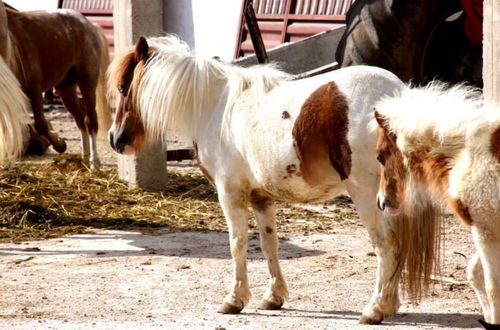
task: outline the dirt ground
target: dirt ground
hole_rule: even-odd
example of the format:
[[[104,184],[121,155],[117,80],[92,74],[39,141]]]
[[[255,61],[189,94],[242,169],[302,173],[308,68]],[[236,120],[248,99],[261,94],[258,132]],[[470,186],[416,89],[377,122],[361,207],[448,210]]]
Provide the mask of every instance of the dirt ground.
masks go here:
[[[230,284],[232,268],[227,233],[216,231],[173,232],[160,229],[146,235],[138,231],[97,229],[92,232],[40,241],[0,244],[0,329],[151,329],[156,328],[183,329],[436,329],[478,328],[477,319],[481,318],[479,305],[471,288],[466,282],[465,268],[473,250],[469,230],[454,220],[447,223],[446,232],[443,278],[437,281],[429,296],[417,306],[411,306],[405,298],[399,313],[377,326],[364,326],[357,323],[361,310],[369,299],[374,281],[376,262],[366,231],[360,224],[347,221],[328,233],[304,232],[299,231],[280,235],[282,267],[289,286],[290,298],[280,311],[262,311],[256,309],[267,284],[267,265],[260,251],[257,235],[251,233],[249,251],[249,277],[253,298],[240,315],[223,315],[215,313]],[[69,152],[79,153],[79,136],[66,112],[54,111],[48,114],[53,126],[67,139]],[[104,164],[113,166],[115,156],[107,149]],[[186,165],[169,164],[169,171],[186,171]],[[42,162],[51,158],[53,153],[41,158],[29,157],[23,161]],[[173,137],[172,145],[183,144],[182,140]],[[334,208],[324,212],[335,212]]]

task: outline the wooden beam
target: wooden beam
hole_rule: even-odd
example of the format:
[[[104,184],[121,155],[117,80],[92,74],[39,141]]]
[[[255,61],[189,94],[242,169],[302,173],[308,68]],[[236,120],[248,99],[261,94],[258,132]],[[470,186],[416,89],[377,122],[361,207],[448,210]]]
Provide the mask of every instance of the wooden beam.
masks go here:
[[[484,84],[483,91],[486,100],[493,103],[500,104],[500,0],[484,0],[483,39],[483,80]]]

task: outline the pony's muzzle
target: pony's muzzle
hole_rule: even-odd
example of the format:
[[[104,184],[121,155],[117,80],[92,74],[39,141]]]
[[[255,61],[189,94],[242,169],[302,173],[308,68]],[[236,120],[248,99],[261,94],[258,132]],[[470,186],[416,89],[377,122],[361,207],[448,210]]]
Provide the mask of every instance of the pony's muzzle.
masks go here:
[[[400,214],[400,209],[396,206],[390,200],[386,198],[385,194],[380,191],[377,194],[377,206],[379,210],[385,213],[390,216],[396,216]]]
[[[124,153],[124,152],[126,148],[129,144],[129,139],[120,132],[114,133],[111,129],[109,132],[109,141],[112,148],[117,152],[121,154]]]

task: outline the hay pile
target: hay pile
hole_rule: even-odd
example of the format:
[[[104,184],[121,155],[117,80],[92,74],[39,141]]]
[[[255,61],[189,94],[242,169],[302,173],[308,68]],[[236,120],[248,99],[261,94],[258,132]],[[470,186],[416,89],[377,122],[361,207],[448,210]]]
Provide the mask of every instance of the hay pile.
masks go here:
[[[17,241],[49,238],[71,233],[79,233],[94,228],[125,229],[139,229],[146,232],[153,232],[159,227],[173,231],[196,230],[226,230],[226,224],[217,200],[216,192],[202,176],[198,175],[181,174],[170,171],[168,188],[160,193],[147,192],[137,188],[130,188],[118,179],[116,168],[106,168],[98,172],[90,172],[81,163],[79,157],[68,155],[56,156],[52,162],[41,165],[18,163],[15,168],[0,170],[0,241]],[[321,212],[317,212],[283,204],[279,204],[278,217],[278,228],[280,232],[301,231],[328,231],[336,227],[341,219],[356,220],[356,215],[347,202],[344,211],[326,216]],[[252,221],[251,228],[256,228]]]

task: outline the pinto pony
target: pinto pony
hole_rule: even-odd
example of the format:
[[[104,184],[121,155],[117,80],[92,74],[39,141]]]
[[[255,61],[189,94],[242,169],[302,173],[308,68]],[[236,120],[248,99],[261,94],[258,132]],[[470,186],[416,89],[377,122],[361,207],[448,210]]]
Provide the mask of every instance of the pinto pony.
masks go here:
[[[3,7],[0,10],[0,17],[7,17],[7,32],[0,33],[0,37],[6,40],[6,61],[21,83],[22,89],[29,98],[34,115],[35,127],[39,134],[47,138],[56,151],[65,152],[66,144],[56,133],[51,131],[43,113],[43,105],[42,92],[55,87],[66,108],[73,116],[81,133],[83,161],[99,168],[100,162],[97,154],[96,137],[99,128],[105,132],[111,124],[111,110],[106,99],[105,84],[105,72],[109,62],[107,43],[100,29],[91,24],[86,18],[77,12],[66,10],[43,12],[17,12]],[[82,98],[78,97],[77,86],[81,94]]]
[[[19,82],[4,60],[4,56],[6,56],[7,36],[7,28],[6,30],[7,19],[4,9],[4,5],[0,1],[0,142],[0,166],[8,165],[22,154],[23,146],[23,138],[28,122],[28,101],[26,96],[21,89]]]
[[[384,99],[376,105],[375,115],[379,124],[377,148],[378,158],[382,166],[380,187],[377,204],[381,210],[390,215],[396,215],[402,211],[411,212],[416,205],[412,202],[414,187],[424,185],[439,200],[444,200],[450,209],[467,225],[471,227],[472,235],[477,251],[470,261],[468,268],[468,278],[481,304],[486,322],[482,323],[488,328],[500,328],[500,112],[499,108],[484,104],[480,93],[470,87],[458,86],[447,88],[442,84],[434,83],[427,87],[421,88],[408,88],[395,97]]]
[[[434,227],[425,239],[412,246],[408,226],[420,222],[402,218],[394,222],[376,209],[375,197],[378,189],[379,171],[375,153],[375,122],[372,107],[382,97],[404,88],[404,84],[390,72],[378,68],[358,66],[300,80],[292,80],[290,76],[270,66],[242,68],[195,56],[184,43],[174,37],[139,39],[137,44],[116,57],[109,69],[108,90],[120,100],[109,136],[112,147],[119,153],[135,153],[150,138],[165,140],[168,126],[175,126],[194,143],[200,168],[217,190],[219,200],[227,222],[234,267],[233,283],[219,310],[223,313],[239,313],[249,301],[250,293],[247,276],[248,208],[253,208],[260,233],[262,250],[267,260],[271,279],[260,308],[279,309],[289,294],[278,260],[278,243],[274,199],[305,203],[324,201],[344,192],[348,192],[368,230],[378,258],[377,277],[373,294],[360,319],[362,323],[380,323],[384,316],[394,314],[399,306],[398,285],[404,264],[415,265],[412,274],[429,269],[434,257]],[[415,289],[421,275],[411,277]],[[426,226],[434,220],[428,219]]]

